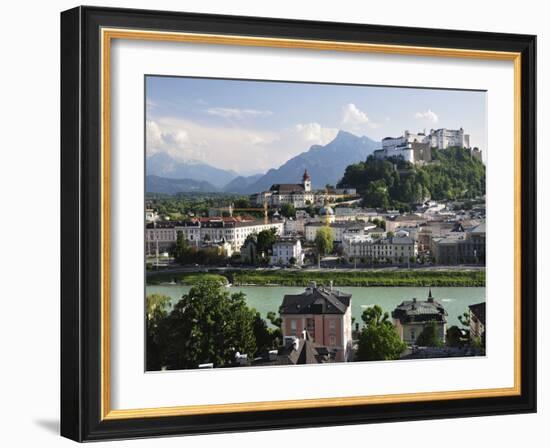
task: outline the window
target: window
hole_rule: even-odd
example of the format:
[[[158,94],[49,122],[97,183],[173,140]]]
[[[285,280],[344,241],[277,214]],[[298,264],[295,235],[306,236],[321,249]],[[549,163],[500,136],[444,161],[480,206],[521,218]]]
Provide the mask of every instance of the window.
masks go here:
[[[334,319],[330,319],[332,320],[329,320],[329,328],[331,331],[335,331],[336,329],[336,321]]]
[[[290,322],[291,332],[290,332],[292,336],[296,336],[297,329],[297,325],[296,320],[291,320]]]

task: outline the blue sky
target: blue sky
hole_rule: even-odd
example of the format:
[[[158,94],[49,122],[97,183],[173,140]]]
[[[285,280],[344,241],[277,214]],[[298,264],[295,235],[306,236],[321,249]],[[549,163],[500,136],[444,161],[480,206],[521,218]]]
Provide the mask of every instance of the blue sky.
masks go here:
[[[409,88],[230,80],[148,76],[146,82],[147,156],[164,151],[179,161],[198,160],[220,168],[232,169],[241,174],[251,174],[278,167],[288,159],[308,149],[313,144],[326,144],[342,129],[358,135],[365,135],[377,141],[387,136],[398,136],[406,129],[414,132],[444,127],[454,129],[462,127],[470,134],[471,144],[486,151],[486,96],[485,92]]]

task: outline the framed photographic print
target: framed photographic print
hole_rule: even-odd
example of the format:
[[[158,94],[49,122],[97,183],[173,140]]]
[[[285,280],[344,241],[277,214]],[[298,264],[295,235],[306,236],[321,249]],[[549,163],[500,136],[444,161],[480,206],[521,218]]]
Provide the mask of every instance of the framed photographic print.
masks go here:
[[[535,36],[87,7],[78,7],[61,14],[62,322],[61,434],[76,441],[536,412],[536,347]]]

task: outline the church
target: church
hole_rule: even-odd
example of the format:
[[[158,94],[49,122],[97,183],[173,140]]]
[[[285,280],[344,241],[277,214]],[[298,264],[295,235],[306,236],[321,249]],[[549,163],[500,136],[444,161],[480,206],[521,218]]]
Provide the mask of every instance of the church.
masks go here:
[[[343,198],[355,194],[355,190],[351,191],[343,189],[326,188],[321,190],[316,191],[312,189],[312,179],[306,168],[302,177],[302,182],[293,184],[289,183],[273,184],[269,190],[251,195],[251,202],[262,206],[266,204],[271,207],[277,208],[285,204],[292,204],[296,209],[305,208],[311,205],[315,205],[319,206],[325,204],[325,202],[332,202],[339,198]]]

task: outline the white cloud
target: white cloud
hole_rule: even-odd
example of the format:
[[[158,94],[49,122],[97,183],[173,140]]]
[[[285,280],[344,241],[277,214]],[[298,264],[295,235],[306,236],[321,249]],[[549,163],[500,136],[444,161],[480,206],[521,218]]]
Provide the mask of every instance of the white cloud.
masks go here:
[[[426,110],[428,111],[420,112],[416,112],[414,116],[417,119],[425,120],[431,123],[437,123],[439,120],[439,116],[430,109]]]
[[[248,129],[243,127],[227,126],[207,126],[187,120],[171,118],[161,118],[147,122],[146,140],[147,144],[147,157],[159,152],[165,153],[180,161],[198,160],[223,169],[231,169],[242,174],[264,172],[271,168],[277,167],[298,154],[309,149],[311,145],[329,143],[336,135],[338,130],[334,128],[324,128],[318,123],[308,123],[300,124],[278,131]]]
[[[155,121],[147,121],[146,126],[146,141],[147,155],[152,155],[160,152],[164,152],[176,158],[181,159],[189,158],[192,154],[191,147],[190,148],[191,143],[187,131],[184,129],[170,128],[165,128]]]
[[[243,119],[249,117],[254,117],[267,116],[272,115],[272,111],[266,110],[246,109],[232,108],[215,107],[206,109],[206,111],[208,114],[225,118],[238,119]]]
[[[353,103],[349,103],[343,107],[342,129],[353,132],[360,132],[369,121],[369,118],[366,113],[362,111]]]
[[[319,123],[313,122],[312,123],[300,124],[295,125],[295,129],[297,136],[306,142],[310,142],[312,144],[317,144],[324,145],[330,142],[337,136],[338,130],[334,128],[323,128]]]

